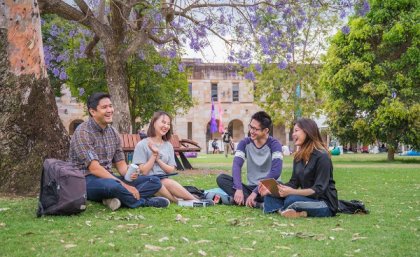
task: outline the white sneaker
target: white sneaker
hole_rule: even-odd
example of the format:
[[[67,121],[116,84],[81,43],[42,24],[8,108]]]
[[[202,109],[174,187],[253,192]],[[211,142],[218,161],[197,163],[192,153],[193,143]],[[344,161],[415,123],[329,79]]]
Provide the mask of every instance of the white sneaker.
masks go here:
[[[114,211],[120,208],[121,207],[121,203],[119,199],[117,198],[111,198],[109,199],[103,199],[102,203],[108,207],[113,211]]]

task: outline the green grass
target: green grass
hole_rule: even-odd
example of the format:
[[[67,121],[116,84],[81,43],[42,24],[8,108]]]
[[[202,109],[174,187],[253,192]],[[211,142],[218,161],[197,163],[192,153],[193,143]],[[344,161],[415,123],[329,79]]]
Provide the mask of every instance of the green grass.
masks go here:
[[[412,157],[399,157],[395,163],[386,162],[386,155],[356,155],[333,156],[335,180],[341,199],[359,199],[364,201],[372,213],[368,215],[341,215],[331,218],[313,218],[293,220],[284,219],[278,215],[263,215],[260,210],[233,206],[219,206],[207,208],[182,208],[174,205],[166,209],[143,208],[135,209],[121,209],[113,213],[100,204],[89,202],[87,210],[80,215],[67,217],[52,216],[40,218],[34,217],[37,203],[36,198],[0,198],[0,256],[205,256],[276,256],[419,256],[420,190],[420,158]],[[232,157],[226,158],[222,155],[200,155],[199,159],[191,159],[193,166],[202,169],[230,170]],[[179,175],[176,179],[185,185],[193,185],[203,188],[216,187],[215,181],[216,175],[190,175]],[[290,177],[292,159],[286,156],[282,178],[286,180]],[[182,215],[182,221],[177,221],[178,215]]]

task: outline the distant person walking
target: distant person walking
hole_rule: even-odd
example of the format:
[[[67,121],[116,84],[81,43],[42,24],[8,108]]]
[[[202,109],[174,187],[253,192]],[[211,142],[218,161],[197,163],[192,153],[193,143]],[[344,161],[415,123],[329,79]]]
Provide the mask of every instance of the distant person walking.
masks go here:
[[[211,143],[213,150],[213,154],[219,153],[219,148],[217,140],[217,138],[215,138],[214,140],[213,138],[212,145]]]
[[[232,136],[230,132],[229,132],[227,127],[225,127],[224,134],[223,132],[222,138],[224,145],[224,149],[225,157],[228,157],[229,151],[229,150],[231,147],[232,140]],[[233,148],[232,151],[233,153]]]

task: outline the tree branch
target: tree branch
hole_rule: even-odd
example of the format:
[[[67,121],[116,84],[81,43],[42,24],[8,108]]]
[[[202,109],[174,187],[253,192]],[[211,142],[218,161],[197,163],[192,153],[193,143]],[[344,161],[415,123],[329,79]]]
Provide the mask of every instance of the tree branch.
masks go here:
[[[91,24],[88,21],[83,13],[75,8],[64,2],[60,0],[38,0],[39,6],[42,13],[51,13],[56,14],[61,17],[68,20],[78,22],[86,26],[86,27],[91,28]]]

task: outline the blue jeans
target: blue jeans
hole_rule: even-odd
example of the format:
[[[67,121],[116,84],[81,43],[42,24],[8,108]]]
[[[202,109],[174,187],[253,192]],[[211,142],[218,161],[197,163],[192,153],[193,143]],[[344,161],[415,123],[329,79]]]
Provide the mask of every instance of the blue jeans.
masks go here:
[[[153,176],[140,176],[135,180],[131,182],[124,182],[130,185],[135,187],[139,192],[141,197],[139,200],[135,199],[133,195],[116,180],[107,178],[100,178],[93,175],[89,175],[85,177],[86,181],[87,193],[87,199],[93,201],[100,202],[104,199],[113,198],[118,198],[124,206],[131,208],[135,208],[140,207],[145,205],[145,198],[148,198],[154,195],[162,186],[160,179]],[[115,176],[121,180],[123,180],[123,177]]]
[[[297,211],[297,212],[306,211],[309,217],[328,217],[333,216],[332,212],[324,201],[322,201],[303,196],[295,195],[290,195],[284,198],[280,198],[274,197],[270,195],[264,196],[264,213],[271,213],[279,211],[283,211],[287,209],[293,209]]]

